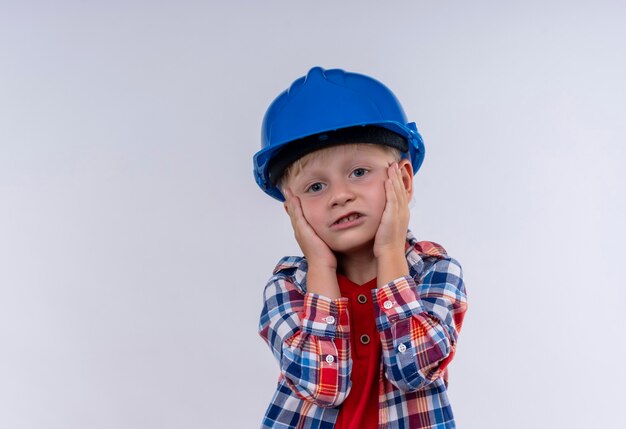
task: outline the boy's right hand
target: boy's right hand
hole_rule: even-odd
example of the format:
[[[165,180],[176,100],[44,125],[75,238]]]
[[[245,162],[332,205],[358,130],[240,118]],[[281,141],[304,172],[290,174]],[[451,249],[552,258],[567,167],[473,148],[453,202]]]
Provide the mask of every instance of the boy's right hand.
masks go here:
[[[307,261],[309,267],[326,268],[336,271],[337,267],[337,261],[335,255],[325,242],[320,238],[306,219],[303,212],[299,198],[292,193],[288,188],[284,189],[285,202],[284,206],[290,218],[295,237]]]

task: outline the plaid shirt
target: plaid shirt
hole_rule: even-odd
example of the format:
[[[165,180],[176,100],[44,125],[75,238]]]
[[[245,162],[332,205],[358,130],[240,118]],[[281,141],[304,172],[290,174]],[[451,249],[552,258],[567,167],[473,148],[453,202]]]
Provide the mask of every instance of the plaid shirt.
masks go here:
[[[383,353],[380,372],[379,397],[379,429],[455,428],[455,423],[447,395],[447,365],[454,356],[458,336],[467,307],[465,288],[459,263],[447,255],[444,247],[432,242],[418,242],[409,230],[405,252],[411,274],[372,291],[377,327],[380,335]],[[275,394],[263,420],[262,428],[289,429],[333,429],[342,402],[349,393],[351,384],[350,327],[346,298],[330,299],[324,296],[306,292],[307,261],[301,257],[286,257],[281,259],[267,285],[264,294],[264,305],[260,319],[260,334],[270,347],[280,366],[281,373]]]

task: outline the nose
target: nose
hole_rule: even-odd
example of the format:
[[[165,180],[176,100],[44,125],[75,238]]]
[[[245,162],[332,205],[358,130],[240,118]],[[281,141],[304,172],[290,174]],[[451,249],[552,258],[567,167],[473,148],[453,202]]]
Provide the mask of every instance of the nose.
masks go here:
[[[354,200],[355,195],[348,184],[343,181],[337,180],[332,185],[331,192],[331,196],[329,201],[330,207],[342,206],[349,202]]]

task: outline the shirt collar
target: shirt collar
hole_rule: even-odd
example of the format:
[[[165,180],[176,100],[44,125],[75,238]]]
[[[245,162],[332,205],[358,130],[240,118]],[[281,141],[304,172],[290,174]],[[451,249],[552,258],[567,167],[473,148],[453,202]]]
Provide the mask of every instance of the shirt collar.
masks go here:
[[[429,241],[418,241],[410,230],[407,233],[405,249],[405,255],[411,271],[411,275],[414,276],[422,272],[424,267],[424,259],[431,257],[442,258],[447,256],[446,250],[440,244]],[[297,256],[289,256],[281,259],[278,263],[273,272],[274,276],[280,273],[292,277],[293,281],[297,288],[304,292],[306,291],[306,274],[308,266],[305,258]]]

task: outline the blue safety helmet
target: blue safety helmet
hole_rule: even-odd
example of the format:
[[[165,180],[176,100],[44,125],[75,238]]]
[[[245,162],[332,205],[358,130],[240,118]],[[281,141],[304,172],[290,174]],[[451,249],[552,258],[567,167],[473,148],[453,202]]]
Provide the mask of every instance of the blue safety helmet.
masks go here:
[[[284,201],[284,197],[278,188],[277,183],[285,168],[300,157],[321,148],[344,143],[378,143],[396,147],[411,160],[414,174],[418,171],[424,159],[424,145],[415,123],[407,123],[405,114],[398,100],[388,88],[378,81],[365,75],[346,72],[340,69],[325,70],[320,67],[314,67],[306,75],[293,82],[289,89],[281,93],[272,103],[264,116],[262,128],[262,149],[253,156],[255,180],[263,191],[279,201]]]

